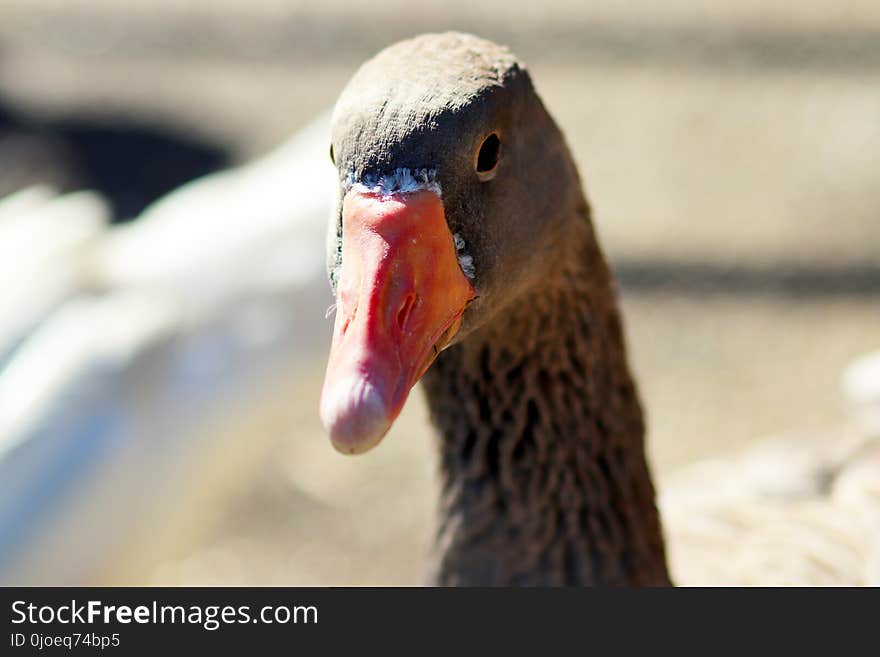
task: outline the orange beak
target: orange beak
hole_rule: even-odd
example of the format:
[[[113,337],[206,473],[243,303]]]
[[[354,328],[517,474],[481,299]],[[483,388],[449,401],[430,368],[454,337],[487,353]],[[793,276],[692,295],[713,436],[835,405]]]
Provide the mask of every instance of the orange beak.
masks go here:
[[[337,308],[333,337],[320,404],[321,419],[337,450],[350,454],[362,453],[377,445],[401,411],[410,390],[458,330],[465,309],[475,292],[460,268],[453,237],[446,222],[443,205],[439,195],[427,190],[383,196],[352,190],[343,199],[342,263],[337,289]]]

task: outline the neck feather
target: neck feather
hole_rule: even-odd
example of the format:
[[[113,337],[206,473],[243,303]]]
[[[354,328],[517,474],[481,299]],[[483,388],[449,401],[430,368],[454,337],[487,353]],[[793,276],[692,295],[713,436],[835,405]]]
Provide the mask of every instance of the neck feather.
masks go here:
[[[661,585],[669,583],[660,524],[644,450],[644,423],[637,393],[627,364],[621,322],[610,273],[596,243],[584,206],[563,254],[545,286],[512,302],[485,327],[443,352],[423,379],[432,418],[441,434],[442,500],[435,580],[440,585]]]

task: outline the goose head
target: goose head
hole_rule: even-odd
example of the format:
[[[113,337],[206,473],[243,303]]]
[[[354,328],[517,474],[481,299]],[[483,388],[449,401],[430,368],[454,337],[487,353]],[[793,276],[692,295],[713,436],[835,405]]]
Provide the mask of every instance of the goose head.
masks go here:
[[[328,268],[336,299],[335,325],[320,407],[321,417],[335,447],[345,453],[361,453],[375,446],[389,429],[413,387],[440,351],[497,320],[502,309],[541,289],[578,203],[583,203],[577,174],[562,136],[535,91],[527,71],[508,49],[467,34],[449,33],[422,36],[390,46],[360,68],[343,91],[333,112],[331,155],[340,177],[339,195],[328,238]]]

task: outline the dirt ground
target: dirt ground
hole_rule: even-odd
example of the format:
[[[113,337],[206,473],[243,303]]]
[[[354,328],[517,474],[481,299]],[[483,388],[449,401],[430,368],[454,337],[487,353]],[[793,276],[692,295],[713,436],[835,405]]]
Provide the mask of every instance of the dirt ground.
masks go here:
[[[411,3],[323,3],[320,10],[278,0],[129,4],[100,0],[0,0],[0,98],[37,117],[83,114],[131,116],[201,136],[229,149],[239,161],[259,154],[330,105],[359,62],[386,42],[428,29],[461,28],[508,42],[529,65],[538,88],[571,142],[595,211],[598,230],[620,278],[632,358],[649,416],[651,458],[661,477],[682,464],[741,446],[768,433],[833,425],[846,415],[837,382],[849,359],[880,346],[880,4],[866,0],[800,3],[792,15],[789,2],[671,2],[597,3],[590,10],[575,2],[529,4],[456,2],[416,13]],[[192,542],[149,573],[116,573],[112,582],[178,584],[418,584],[432,537],[434,466],[423,404],[416,394],[379,450],[354,460],[335,454],[315,415],[322,363],[317,357],[311,377],[290,385],[298,423],[278,444],[255,479],[242,488]]]

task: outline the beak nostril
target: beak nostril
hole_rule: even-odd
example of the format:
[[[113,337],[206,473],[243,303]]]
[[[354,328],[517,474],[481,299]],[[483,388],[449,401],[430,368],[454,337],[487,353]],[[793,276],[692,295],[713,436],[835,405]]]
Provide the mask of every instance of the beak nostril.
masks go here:
[[[351,314],[351,315],[346,318],[340,329],[340,336],[344,336],[352,322],[353,322],[357,313],[357,305],[354,309]],[[338,307],[337,310],[341,311]]]
[[[416,300],[416,297],[413,293],[405,297],[397,316],[397,326],[402,332],[406,325]]]

